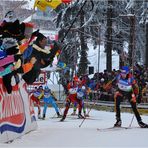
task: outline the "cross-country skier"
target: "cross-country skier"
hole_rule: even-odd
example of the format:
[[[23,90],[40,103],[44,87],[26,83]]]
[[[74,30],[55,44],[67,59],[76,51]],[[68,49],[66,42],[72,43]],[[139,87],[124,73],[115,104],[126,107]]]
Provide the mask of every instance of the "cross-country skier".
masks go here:
[[[56,112],[58,117],[62,117],[59,112],[59,109],[57,103],[56,104],[53,94],[52,96],[51,88],[50,90],[48,86],[45,86],[44,91],[44,95],[43,99],[44,103],[43,115],[43,119],[45,119],[47,108],[49,103],[50,104],[54,107],[54,108]]]
[[[116,118],[116,123],[113,125],[116,127],[121,127],[122,121],[121,123],[120,108],[120,104],[122,100],[124,97],[127,98],[131,105],[133,111],[136,117],[138,123],[141,128],[148,128],[148,125],[142,122],[142,120],[139,113],[137,109],[136,101],[136,97],[137,97],[139,93],[138,86],[133,76],[130,72],[130,70],[128,66],[123,66],[120,73],[117,76],[114,80],[115,83],[116,81],[117,86],[117,90],[114,95],[115,104]]]
[[[41,116],[41,112],[40,103],[40,99],[42,99],[43,95],[43,87],[41,86],[40,85],[37,89],[36,87],[32,94],[30,98],[37,106],[38,108],[38,117],[40,120]]]
[[[84,115],[84,117],[88,117],[89,115],[86,114],[86,110],[84,102],[85,97],[86,99],[86,95],[87,95],[85,86],[81,86],[83,87],[78,88],[77,93],[77,98],[81,100],[82,100],[82,107]],[[76,112],[78,104],[79,103],[75,102],[74,103],[73,113],[70,115],[76,115]]]
[[[71,82],[70,83],[68,86],[68,91],[69,93],[66,99],[66,103],[64,113],[62,119],[59,121],[64,121],[68,112],[71,102],[73,103],[77,102],[77,103],[79,106],[78,118],[85,118],[81,115],[82,107],[82,100],[78,99],[77,96],[78,85],[77,82],[78,84],[77,80],[75,80]]]

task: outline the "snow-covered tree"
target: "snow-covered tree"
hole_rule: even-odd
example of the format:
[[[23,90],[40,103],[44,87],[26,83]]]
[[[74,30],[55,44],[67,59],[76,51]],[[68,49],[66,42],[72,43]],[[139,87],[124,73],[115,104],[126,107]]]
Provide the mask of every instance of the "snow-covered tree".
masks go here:
[[[119,0],[113,0],[113,4],[108,4],[108,1],[99,0],[101,1],[91,0],[93,1],[87,1],[83,9],[84,15],[84,22],[82,25],[81,22],[80,15],[77,17],[75,22],[67,35],[64,40],[64,43],[66,46],[63,51],[61,58],[65,59],[65,62],[71,66],[73,66],[73,71],[74,69],[75,63],[80,62],[79,58],[82,53],[86,56],[82,51],[81,44],[82,44],[80,38],[83,33],[85,43],[90,42],[94,45],[94,50],[101,41],[104,43],[106,51],[108,50],[106,47],[107,43],[111,42],[112,48],[111,50],[116,50],[120,54],[124,53],[124,42],[127,42],[129,45],[129,59],[132,57],[131,54],[134,54],[134,63],[142,59],[144,55],[142,53],[144,49],[145,41],[144,31],[143,27],[138,23],[142,19],[142,15],[145,10],[145,5],[144,1],[132,0],[129,1],[125,0],[117,1]],[[85,1],[83,0],[75,0],[69,5],[64,5],[60,7],[57,11],[58,14],[57,25],[60,29],[60,38],[62,39],[68,29],[75,18],[76,15]],[[107,12],[108,8],[112,8],[112,17],[107,19]],[[108,19],[112,20],[112,26],[107,26]],[[112,35],[108,32],[107,34],[107,29],[111,27],[112,31]],[[135,18],[135,22],[130,22],[133,15]],[[131,48],[133,48],[134,52],[130,53]],[[99,33],[101,34],[101,38],[99,38]],[[106,34],[110,35],[109,39]],[[137,59],[136,54],[139,54]],[[112,38],[112,40],[109,40],[110,37]],[[67,53],[67,56],[63,55]],[[85,59],[87,64],[88,61]],[[132,47],[132,43],[134,46]],[[88,49],[89,51],[89,46]],[[87,47],[86,50],[87,52]]]
[[[17,18],[21,21],[25,20],[26,18],[30,16],[33,12],[33,9],[28,9],[27,5],[28,3],[28,1],[26,0],[1,0],[0,5],[0,21],[2,21],[5,16],[5,14],[9,11],[14,11],[16,16],[16,18]]]

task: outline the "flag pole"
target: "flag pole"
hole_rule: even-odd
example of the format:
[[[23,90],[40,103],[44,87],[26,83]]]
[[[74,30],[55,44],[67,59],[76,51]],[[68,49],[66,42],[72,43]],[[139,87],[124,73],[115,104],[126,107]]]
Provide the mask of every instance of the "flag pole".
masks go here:
[[[70,26],[65,34],[62,39],[61,42],[62,43],[69,32],[76,20],[78,16],[82,10],[85,5],[87,1],[88,0],[85,0],[85,1],[78,12]]]

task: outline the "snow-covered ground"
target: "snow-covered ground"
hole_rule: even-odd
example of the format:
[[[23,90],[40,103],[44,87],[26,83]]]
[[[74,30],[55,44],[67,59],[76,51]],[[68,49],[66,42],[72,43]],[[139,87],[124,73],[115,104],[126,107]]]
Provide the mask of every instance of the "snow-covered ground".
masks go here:
[[[65,122],[59,122],[60,118],[52,118],[52,117],[56,116],[55,112],[53,108],[49,108],[47,112],[47,115],[46,120],[38,120],[38,129],[25,135],[9,144],[0,144],[1,148],[11,147],[26,148],[49,147],[53,148],[57,147],[68,148],[74,148],[87,147],[91,148],[108,147],[113,148],[118,147],[116,148],[125,147],[132,147],[139,148],[143,147],[147,148],[148,146],[148,129],[135,128],[129,129],[125,129],[110,131],[109,130],[105,131],[98,131],[97,128],[103,128],[112,127],[115,121],[115,113],[111,112],[108,112],[93,110],[90,113],[90,119],[86,119],[84,123],[83,123],[81,127],[78,126],[82,123],[82,119],[77,119],[76,115],[75,117],[71,116],[72,110],[70,110],[66,119]],[[130,123],[133,116],[133,114],[126,113],[122,113],[122,118],[123,126],[129,126]],[[138,127],[138,125],[135,118],[132,124],[132,127]],[[148,116],[142,116],[143,120],[143,121],[148,123]]]

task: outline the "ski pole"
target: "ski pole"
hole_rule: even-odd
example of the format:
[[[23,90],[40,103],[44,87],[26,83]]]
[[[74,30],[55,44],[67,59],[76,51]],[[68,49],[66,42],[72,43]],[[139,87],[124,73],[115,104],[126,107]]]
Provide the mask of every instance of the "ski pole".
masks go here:
[[[132,124],[134,119],[134,114],[129,125],[130,128]],[[133,92],[133,89],[132,90]]]
[[[60,114],[62,114],[62,111],[61,106],[60,108],[58,102],[57,105],[59,109]],[[54,118],[55,118],[55,117],[57,113],[56,113],[51,117]],[[64,100],[62,104],[66,101]]]
[[[130,128],[132,124],[134,119],[134,114],[132,118],[132,119],[129,125]]]
[[[58,106],[58,107],[61,114],[62,114],[62,109],[61,108],[63,107],[59,107],[59,103]],[[66,99],[65,98],[61,104],[63,104],[61,105],[65,104]],[[52,118],[54,118],[56,115],[56,113],[55,113]]]
[[[98,101],[94,101],[94,104],[93,104],[88,112],[88,114],[89,114],[91,110],[96,103]],[[79,127],[81,127],[84,122],[86,118],[87,117],[85,117],[80,124]]]

